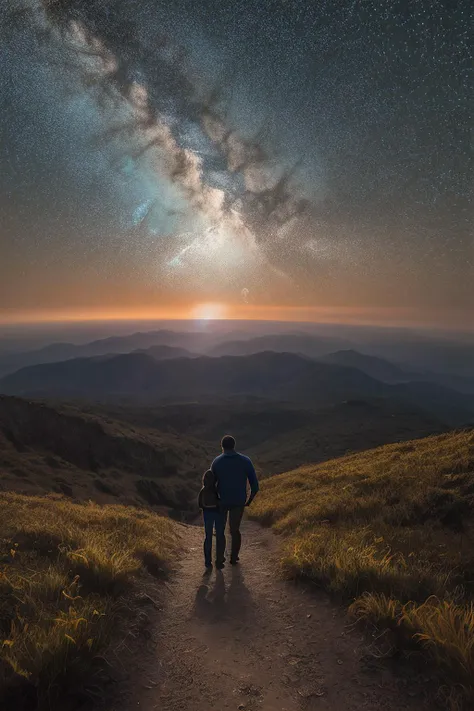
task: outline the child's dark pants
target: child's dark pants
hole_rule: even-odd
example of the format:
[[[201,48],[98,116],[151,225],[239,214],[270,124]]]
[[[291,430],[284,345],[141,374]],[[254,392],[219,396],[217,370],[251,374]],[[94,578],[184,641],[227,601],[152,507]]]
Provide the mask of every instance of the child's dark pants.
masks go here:
[[[212,564],[212,540],[214,528],[216,533],[216,565],[221,565],[224,561],[226,543],[225,536],[226,515],[217,509],[203,509],[204,526],[205,530],[204,551],[205,565],[209,568]]]

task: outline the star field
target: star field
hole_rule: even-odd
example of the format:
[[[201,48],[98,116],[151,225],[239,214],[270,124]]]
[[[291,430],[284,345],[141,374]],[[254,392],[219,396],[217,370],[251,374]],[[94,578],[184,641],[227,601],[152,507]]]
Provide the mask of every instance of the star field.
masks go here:
[[[472,12],[467,1],[353,0],[306,2],[300,0],[175,2],[171,5],[153,0],[70,0],[50,6],[31,0],[23,12],[24,2],[0,10],[1,47],[0,184],[1,225],[0,310],[116,307],[213,301],[265,305],[411,308],[418,313],[460,312],[467,327],[474,294],[471,127],[472,123]]]

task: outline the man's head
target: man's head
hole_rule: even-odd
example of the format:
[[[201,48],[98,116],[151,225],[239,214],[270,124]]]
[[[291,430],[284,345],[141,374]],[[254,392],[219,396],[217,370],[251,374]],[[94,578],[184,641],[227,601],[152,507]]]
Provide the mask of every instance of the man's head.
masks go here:
[[[227,452],[235,450],[235,447],[236,443],[234,438],[230,435],[226,435],[222,438],[221,443],[221,445],[224,452]]]

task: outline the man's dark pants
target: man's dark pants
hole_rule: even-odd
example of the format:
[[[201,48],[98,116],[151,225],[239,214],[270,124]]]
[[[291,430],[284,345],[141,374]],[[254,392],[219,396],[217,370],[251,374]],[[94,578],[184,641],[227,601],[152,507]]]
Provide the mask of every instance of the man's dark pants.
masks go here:
[[[241,546],[241,538],[240,527],[245,507],[246,506],[229,506],[224,509],[224,513],[226,522],[229,521],[229,528],[231,536],[231,562],[236,562],[238,559]]]

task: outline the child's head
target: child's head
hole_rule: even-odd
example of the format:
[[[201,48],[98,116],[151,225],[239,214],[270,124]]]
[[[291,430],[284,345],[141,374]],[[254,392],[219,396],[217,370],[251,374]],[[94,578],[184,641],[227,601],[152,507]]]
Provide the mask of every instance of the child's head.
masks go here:
[[[213,472],[209,469],[204,473],[202,483],[203,483],[203,487],[207,488],[211,488],[215,486],[215,477]]]

